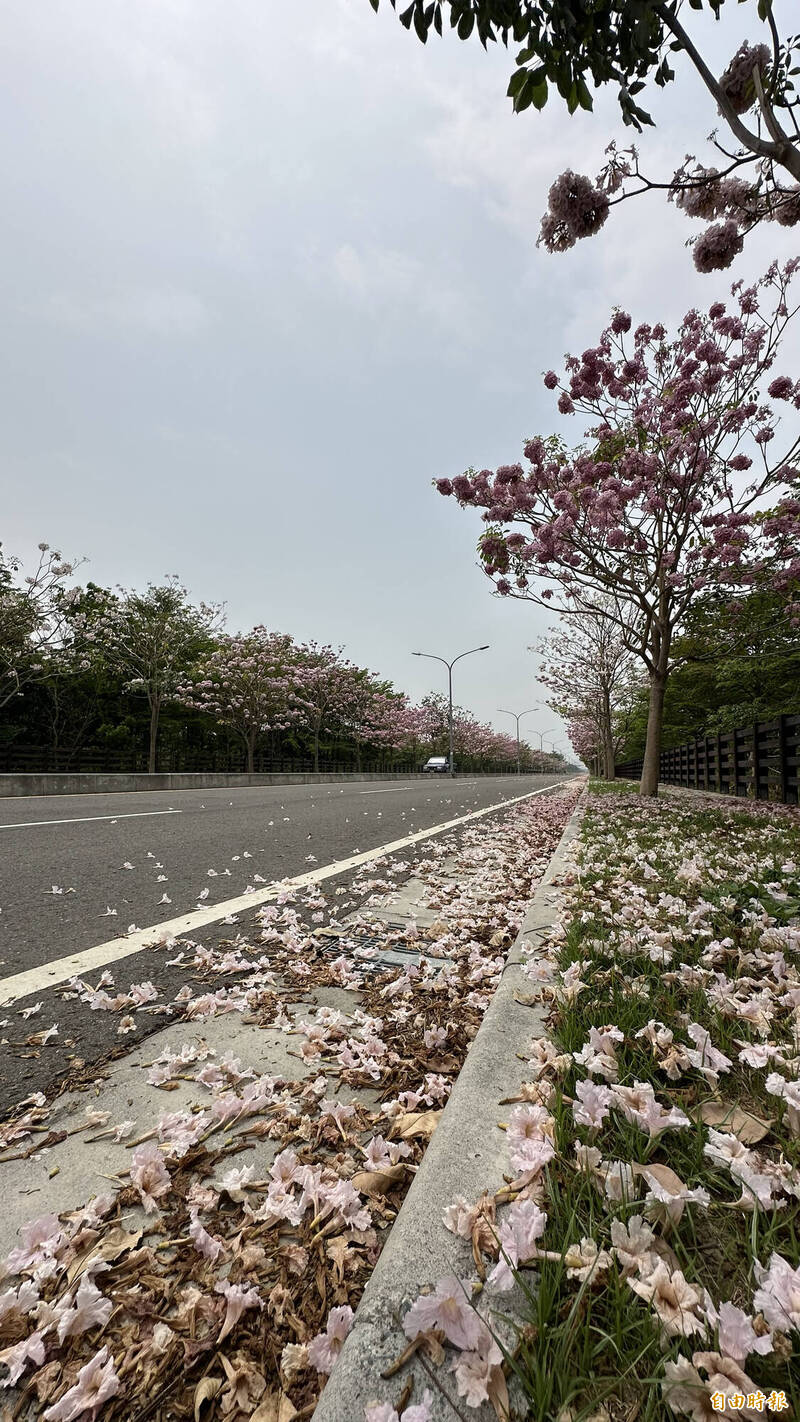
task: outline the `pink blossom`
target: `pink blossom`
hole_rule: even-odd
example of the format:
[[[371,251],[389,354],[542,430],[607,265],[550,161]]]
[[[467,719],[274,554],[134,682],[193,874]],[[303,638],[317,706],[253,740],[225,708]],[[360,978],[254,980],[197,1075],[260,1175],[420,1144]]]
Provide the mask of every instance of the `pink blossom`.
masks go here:
[[[369,1141],[366,1148],[362,1148],[365,1156],[365,1164],[368,1170],[378,1171],[390,1165],[391,1161],[389,1146],[385,1139],[381,1136],[376,1136]]]
[[[468,1407],[477,1407],[489,1399],[489,1387],[493,1371],[502,1361],[502,1352],[495,1342],[488,1330],[484,1327],[480,1348],[476,1351],[462,1352],[451,1362],[450,1368],[455,1374],[459,1396],[464,1397]]]
[[[229,1334],[245,1310],[264,1307],[264,1302],[256,1289],[248,1289],[240,1285],[231,1284],[227,1279],[219,1282],[215,1285],[215,1292],[222,1294],[226,1302],[226,1312],[221,1331],[217,1340],[217,1344],[221,1343]]]
[[[642,1216],[637,1214],[630,1217],[626,1223],[618,1219],[611,1220],[611,1236],[613,1251],[626,1274],[635,1270],[645,1274],[651,1274],[657,1257],[651,1252],[656,1236],[644,1221]]]
[[[151,1142],[142,1145],[135,1150],[131,1158],[130,1173],[131,1182],[138,1189],[146,1213],[153,1213],[158,1209],[157,1201],[168,1193],[171,1187],[171,1178],[161,1153],[156,1145]]]
[[[0,1295],[0,1322],[9,1313],[16,1311],[24,1314],[35,1308],[39,1301],[39,1288],[36,1282],[31,1280],[25,1280],[15,1289],[9,1289]]]
[[[223,1177],[220,1183],[220,1189],[226,1192],[233,1201],[241,1203],[246,1197],[246,1187],[253,1179],[255,1172],[254,1166],[248,1165],[241,1168],[235,1168],[227,1172]]]
[[[754,1270],[759,1286],[753,1297],[753,1307],[762,1313],[770,1327],[783,1332],[800,1331],[800,1267],[793,1268],[787,1260],[774,1251],[766,1268],[755,1261]]]
[[[536,1256],[536,1243],[545,1231],[548,1216],[532,1200],[519,1200],[512,1205],[507,1218],[500,1227],[499,1235],[500,1259],[488,1279],[501,1291],[508,1291],[513,1285],[512,1268],[521,1263],[526,1263]]]
[[[96,1326],[103,1326],[108,1320],[113,1309],[113,1303],[102,1294],[90,1278],[85,1273],[79,1284],[74,1305],[62,1313],[58,1325],[58,1340],[60,1344],[67,1338],[81,1334]]]
[[[772,1337],[768,1334],[761,1336],[754,1331],[752,1319],[742,1310],[728,1301],[720,1304],[717,1317],[719,1330],[719,1350],[725,1355],[731,1357],[738,1363],[743,1364],[751,1353],[764,1355],[772,1351]]]
[[[469,1281],[460,1282],[455,1276],[449,1275],[439,1280],[432,1294],[420,1295],[404,1317],[403,1327],[406,1334],[411,1340],[420,1333],[432,1328],[440,1328],[455,1347],[470,1351],[477,1347],[484,1325],[469,1302]]]
[[[108,1347],[104,1346],[79,1372],[76,1384],[65,1393],[58,1402],[46,1409],[43,1414],[44,1422],[74,1422],[88,1413],[90,1419],[94,1419],[107,1400],[118,1393],[121,1385],[115,1370],[114,1359],[110,1357]]]
[[[314,1337],[308,1344],[308,1354],[310,1363],[321,1373],[330,1374],[352,1325],[354,1315],[351,1307],[347,1305],[331,1309],[328,1315],[325,1330]]]
[[[575,1089],[576,1100],[573,1104],[573,1116],[576,1124],[587,1126],[593,1129],[599,1129],[608,1115],[613,1097],[609,1088],[597,1085],[591,1081],[583,1080],[577,1083]]]
[[[224,1248],[223,1242],[207,1232],[196,1214],[192,1214],[187,1233],[192,1240],[196,1251],[204,1257],[213,1261],[217,1259]]]
[[[5,1261],[6,1271],[10,1274],[17,1274],[33,1268],[43,1260],[55,1257],[65,1242],[65,1237],[61,1226],[56,1216],[52,1214],[43,1216],[23,1226],[19,1232],[21,1244],[10,1252]]]
[[[651,1138],[667,1129],[687,1127],[691,1124],[687,1116],[675,1106],[667,1110],[655,1098],[652,1085],[637,1081],[632,1088],[613,1083],[610,1089],[619,1107],[627,1119],[647,1131]]]
[[[39,1366],[44,1363],[45,1353],[45,1347],[42,1334],[38,1331],[31,1334],[25,1339],[18,1343],[0,1351],[0,1362],[4,1363],[8,1369],[8,1376],[0,1381],[0,1387],[6,1387],[15,1385],[27,1367],[28,1363],[32,1362]]]

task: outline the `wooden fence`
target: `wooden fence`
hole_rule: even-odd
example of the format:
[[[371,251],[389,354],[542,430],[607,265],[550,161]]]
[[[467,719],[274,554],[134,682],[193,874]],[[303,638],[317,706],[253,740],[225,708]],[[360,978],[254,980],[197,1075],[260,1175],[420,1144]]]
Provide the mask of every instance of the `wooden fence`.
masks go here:
[[[659,778],[661,782],[724,793],[734,796],[796,804],[800,803],[800,715],[782,715],[770,721],[752,723],[749,727],[697,738],[682,745],[661,752]],[[617,777],[636,779],[641,775],[642,759],[615,766]]]

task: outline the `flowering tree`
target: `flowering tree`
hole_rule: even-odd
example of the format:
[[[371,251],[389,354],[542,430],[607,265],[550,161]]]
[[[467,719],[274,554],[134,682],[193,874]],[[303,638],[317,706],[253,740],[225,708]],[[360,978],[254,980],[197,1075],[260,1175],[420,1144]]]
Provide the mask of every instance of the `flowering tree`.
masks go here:
[[[0,708],[22,693],[28,683],[44,675],[49,654],[60,645],[65,633],[73,590],[65,589],[65,581],[74,571],[75,564],[63,560],[61,553],[43,542],[38,545],[40,557],[36,569],[19,583],[13,581],[21,566],[20,559],[3,555],[0,545]]]
[[[187,589],[171,576],[162,586],[149,584],[143,593],[121,589],[109,595],[104,606],[83,619],[76,619],[78,633],[85,641],[102,647],[102,655],[127,678],[127,689],[141,691],[146,695],[150,713],[148,772],[155,773],[159,718],[163,702],[173,696],[191,666],[212,647],[222,614],[220,608],[202,603],[197,607],[189,602]]]
[[[517,751],[516,738],[503,731],[499,732],[489,725],[478,721],[472,714],[459,706],[453,705],[453,736],[454,748],[460,756],[474,757],[486,761],[516,760]],[[432,749],[445,749],[448,744],[448,697],[443,693],[433,693],[422,700],[420,711],[425,739]],[[521,757],[530,758],[532,764],[533,753],[525,743],[520,744]]]
[[[558,629],[533,647],[543,661],[536,678],[553,693],[548,705],[575,728],[581,746],[575,747],[585,760],[590,745],[589,756],[602,764],[605,780],[614,780],[617,744],[615,722],[632,681],[634,660],[622,630],[613,617],[598,611],[584,611],[562,619]],[[628,628],[628,641],[633,629]]]
[[[571,112],[594,107],[587,80],[596,88],[616,84],[623,123],[640,131],[653,120],[638,102],[648,77],[662,88],[674,78],[668,52],[680,53],[700,77],[729,133],[725,143],[713,139],[722,163],[707,167],[688,157],[668,181],[651,181],[641,172],[636,148],[620,152],[612,142],[607,163],[595,180],[567,170],[552,185],[539,239],[550,251],[562,251],[602,228],[611,206],[643,192],[661,189],[688,214],[712,223],[694,242],[694,262],[701,272],[727,267],[742,248],[744,235],[761,221],[775,221],[786,227],[800,222],[800,104],[793,82],[800,35],[781,39],[771,0],[759,0],[756,12],[764,42],[740,45],[723,74],[715,76],[679,15],[679,0],[617,0],[599,10],[594,0],[545,0],[540,5],[521,0],[413,0],[398,18],[425,43],[432,28],[442,34],[442,10],[449,10],[450,24],[464,40],[475,32],[483,45],[498,39],[522,44],[508,89],[515,111],[545,107],[553,84]],[[722,0],[692,0],[691,11],[710,9],[719,20]],[[369,0],[376,12],[380,0]]]
[[[800,260],[781,269],[773,265],[756,286],[733,285],[733,311],[716,301],[705,316],[690,310],[671,342],[663,326],[640,325],[629,342],[630,316],[618,310],[596,346],[567,361],[563,382],[552,370],[545,375],[546,388],[558,391],[561,413],[589,415],[591,446],[567,451],[558,439],[533,438],[525,444],[528,472],[518,464],[436,481],[439,492],[484,510],[484,521],[494,526],[479,540],[483,565],[499,593],[539,601],[559,595],[562,610],[579,606],[612,617],[628,648],[644,661],[650,684],[648,727],[641,792],[656,795],[664,694],[672,663],[672,642],[699,589],[742,585],[759,577],[786,578],[800,573],[796,550],[800,522],[799,471],[792,462],[800,449],[798,436],[788,440],[781,454],[770,454],[779,423],[776,406],[783,400],[800,409],[800,382],[783,375],[771,381],[765,396],[760,385],[773,363],[790,313],[787,288]],[[507,524],[522,524],[527,532],[506,532]],[[536,593],[540,579],[553,585]]]
[[[355,668],[352,673],[351,691],[341,711],[341,724],[356,745],[357,767],[361,769],[363,746],[370,745],[398,749],[412,745],[419,737],[420,726],[418,713],[410,704],[406,695],[395,692],[387,682],[378,679],[364,669]]]
[[[240,736],[246,747],[248,773],[253,773],[255,749],[259,736],[266,731],[287,729],[304,717],[306,706],[296,688],[297,672],[297,650],[291,636],[269,632],[260,624],[247,634],[220,637],[218,644],[195,669],[194,677],[176,687],[176,696],[184,705],[213,716]]]
[[[342,647],[338,649],[312,641],[298,648],[298,659],[295,674],[295,686],[303,705],[303,721],[312,732],[313,742],[314,772],[319,771],[319,743],[323,728],[340,723],[348,714],[351,704],[354,674],[357,670],[352,663],[342,657]]]

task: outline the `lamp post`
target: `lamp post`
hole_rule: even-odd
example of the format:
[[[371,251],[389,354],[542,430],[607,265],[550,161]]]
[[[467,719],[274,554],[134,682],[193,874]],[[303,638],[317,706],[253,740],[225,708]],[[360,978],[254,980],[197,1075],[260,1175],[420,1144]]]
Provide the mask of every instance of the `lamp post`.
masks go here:
[[[518,714],[499,708],[498,711],[502,714],[509,714],[515,719],[516,725],[517,757],[517,775],[521,775],[520,737],[519,724],[522,717],[527,714],[531,714],[534,710],[539,709],[538,706]]]
[[[449,775],[454,778],[453,715],[452,678],[452,669],[456,662],[464,657],[473,653],[489,649],[489,643],[480,647],[466,651],[455,658],[450,662],[434,654],[428,654],[421,652],[414,652],[413,655],[441,661],[448,669],[449,699],[448,727],[449,731]]]
[[[543,754],[543,737],[550,734],[556,728],[551,728],[542,732],[534,731],[533,734],[538,735],[540,754]]]

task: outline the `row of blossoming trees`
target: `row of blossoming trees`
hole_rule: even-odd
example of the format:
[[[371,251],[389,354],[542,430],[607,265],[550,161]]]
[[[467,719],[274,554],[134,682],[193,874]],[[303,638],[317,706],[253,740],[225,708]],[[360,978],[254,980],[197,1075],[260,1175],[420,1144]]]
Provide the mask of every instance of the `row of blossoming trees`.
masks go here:
[[[361,768],[364,754],[399,753],[414,764],[447,745],[447,700],[432,694],[417,705],[371,672],[348,661],[340,648],[308,642],[258,626],[243,634],[225,633],[221,607],[193,602],[175,576],[142,591],[66,585],[75,568],[43,543],[38,566],[24,579],[17,560],[0,556],[0,738],[24,743],[41,739],[44,725],[49,746],[65,748],[102,742],[104,729],[115,744],[128,706],[146,708],[149,771],[155,771],[162,723],[221,729],[242,748],[246,770],[253,771],[259,746],[282,743],[284,757],[309,752],[318,770],[321,750],[333,740]],[[516,741],[457,707],[454,714],[455,749],[474,768],[516,760]],[[539,756],[524,746],[525,767],[535,769]]]
[[[715,301],[705,313],[690,309],[672,338],[662,324],[632,326],[631,316],[617,309],[596,345],[566,359],[564,375],[548,370],[543,384],[556,394],[561,415],[585,417],[584,440],[570,448],[560,436],[535,436],[524,443],[526,462],[435,480],[439,492],[481,512],[488,527],[478,542],[482,564],[499,595],[535,601],[560,612],[561,628],[542,649],[545,680],[560,711],[570,719],[575,749],[586,759],[597,757],[613,775],[615,718],[644,678],[649,702],[641,793],[657,794],[665,692],[679,658],[683,635],[699,600],[713,595],[734,604],[760,590],[781,596],[787,621],[800,621],[800,438],[796,413],[800,406],[800,380],[771,372],[793,312],[790,289],[800,258],[783,265],[773,264],[755,285],[733,284],[730,303]]]

